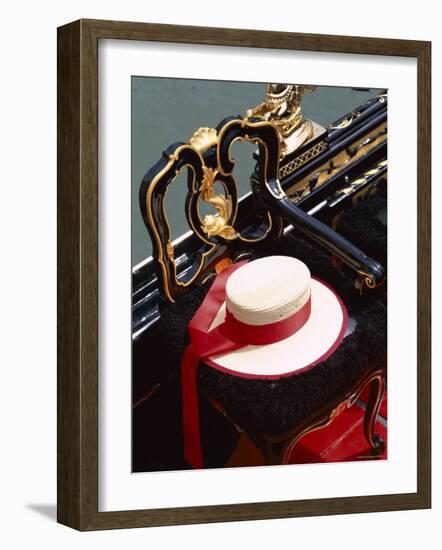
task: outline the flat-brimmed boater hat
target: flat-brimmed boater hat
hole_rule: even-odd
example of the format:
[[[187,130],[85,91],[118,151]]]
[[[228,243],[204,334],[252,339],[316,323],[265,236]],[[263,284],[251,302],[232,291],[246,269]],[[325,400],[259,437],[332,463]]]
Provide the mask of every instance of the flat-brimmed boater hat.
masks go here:
[[[198,405],[196,386],[196,370],[200,359],[212,367],[232,375],[249,378],[276,379],[309,369],[328,358],[340,344],[346,332],[348,318],[345,306],[334,290],[322,281],[311,277],[308,267],[301,261],[291,257],[281,256],[271,256],[249,262],[241,262],[226,269],[217,276],[204,300],[188,326],[190,343],[183,357],[181,368],[182,376],[184,434],[184,449],[186,458],[193,467],[203,467],[199,428]]]

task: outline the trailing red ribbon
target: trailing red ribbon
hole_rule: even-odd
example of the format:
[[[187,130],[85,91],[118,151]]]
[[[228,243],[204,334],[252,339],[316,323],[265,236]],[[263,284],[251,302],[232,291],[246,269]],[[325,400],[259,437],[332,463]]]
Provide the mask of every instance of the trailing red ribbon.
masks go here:
[[[218,274],[203,302],[188,325],[190,343],[183,356],[181,364],[183,421],[184,455],[188,463],[195,468],[204,468],[199,427],[199,409],[197,389],[197,369],[199,360],[222,354],[239,349],[247,345],[262,345],[274,343],[284,339],[298,331],[306,322],[310,316],[311,304],[310,298],[300,310],[287,319],[266,325],[258,326],[247,325],[237,320],[227,311],[225,321],[220,325],[209,332],[210,327],[225,299],[225,288],[229,276],[248,261],[243,261],[235,264]]]

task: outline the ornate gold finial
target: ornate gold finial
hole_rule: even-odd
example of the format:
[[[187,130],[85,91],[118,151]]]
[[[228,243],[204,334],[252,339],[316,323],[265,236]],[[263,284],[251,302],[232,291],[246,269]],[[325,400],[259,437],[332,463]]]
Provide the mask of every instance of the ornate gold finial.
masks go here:
[[[201,153],[205,152],[207,150],[212,146],[216,145],[218,141],[217,131],[214,128],[202,127],[197,130],[193,134],[189,141],[190,145],[196,149]]]
[[[228,221],[232,213],[232,199],[230,196],[226,197],[221,195],[215,195],[214,190],[214,185],[217,172],[216,170],[203,166],[204,176],[199,190],[202,200],[209,204],[213,205],[218,212],[215,214],[207,214],[204,218],[202,226],[203,231],[210,237],[215,236],[219,236],[231,241],[235,239],[239,236],[232,226],[228,225]]]
[[[272,122],[277,128],[279,133],[281,145],[281,153],[283,156],[293,151],[313,136],[313,123],[309,120],[304,119],[301,110],[301,104],[304,93],[309,92],[313,92],[316,88],[315,86],[278,84],[268,84],[266,94],[265,101],[251,109],[247,110],[246,117],[253,117]]]

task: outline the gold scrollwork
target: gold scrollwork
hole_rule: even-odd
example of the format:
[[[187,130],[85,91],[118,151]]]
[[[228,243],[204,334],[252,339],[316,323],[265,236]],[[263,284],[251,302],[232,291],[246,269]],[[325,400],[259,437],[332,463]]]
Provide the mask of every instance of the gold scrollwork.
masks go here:
[[[349,116],[343,119],[340,123],[336,125],[332,125],[328,126],[328,129],[342,129],[347,127],[351,125],[355,119],[359,117],[361,113],[357,111],[353,111]]]
[[[214,184],[216,179],[217,171],[204,165],[203,167],[204,176],[199,189],[201,199],[205,202],[212,205],[217,210],[217,214],[208,214],[205,216],[201,227],[208,237],[219,236],[227,240],[233,240],[237,238],[238,234],[235,230],[228,222],[232,214],[232,198],[229,194],[227,197],[220,195],[216,195],[214,191]]]
[[[371,177],[376,175],[382,172],[387,165],[387,160],[385,159],[376,164],[374,167],[364,172],[361,176],[354,180],[350,182],[348,186],[337,191],[331,198],[331,203],[338,197],[342,196],[346,196],[354,192],[360,187],[364,185],[369,181]]]
[[[371,276],[367,275],[364,280],[365,284],[368,288],[372,289],[376,288],[377,285],[376,282]]]
[[[217,145],[218,141],[217,131],[213,128],[206,127],[202,127],[197,130],[193,134],[189,141],[190,145],[196,149],[201,153],[203,153],[211,147]]]

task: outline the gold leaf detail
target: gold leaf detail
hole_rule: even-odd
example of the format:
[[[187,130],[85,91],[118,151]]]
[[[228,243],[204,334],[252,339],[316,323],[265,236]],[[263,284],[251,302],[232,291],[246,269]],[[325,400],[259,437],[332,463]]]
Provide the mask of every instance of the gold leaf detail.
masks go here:
[[[216,130],[212,128],[202,127],[197,130],[193,134],[189,141],[190,145],[196,149],[201,153],[205,152],[207,150],[211,147],[217,144],[218,138]]]
[[[222,195],[215,195],[213,186],[215,182],[217,171],[213,169],[203,166],[204,175],[199,189],[201,198],[204,202],[212,205],[218,212],[215,214],[207,214],[204,218],[202,226],[202,230],[206,233],[208,237],[219,236],[227,240],[237,239],[238,235],[234,228],[228,224],[233,209],[231,196],[226,197]]]
[[[350,115],[342,120],[339,124],[335,125],[329,125],[328,128],[331,129],[342,129],[347,127],[351,125],[355,119],[359,117],[361,113],[357,111],[353,111]]]
[[[316,86],[289,84],[273,83],[267,85],[265,101],[246,111],[246,117],[252,117],[271,122],[275,125],[282,141],[294,133],[294,131],[300,128],[304,121],[304,118],[301,111],[301,105],[304,94],[315,90]],[[243,121],[241,126],[245,125],[245,121]]]

